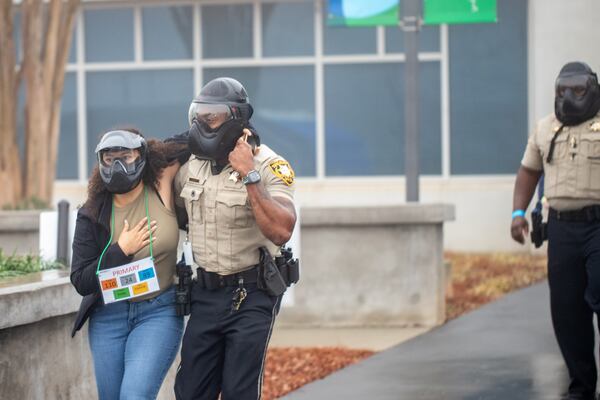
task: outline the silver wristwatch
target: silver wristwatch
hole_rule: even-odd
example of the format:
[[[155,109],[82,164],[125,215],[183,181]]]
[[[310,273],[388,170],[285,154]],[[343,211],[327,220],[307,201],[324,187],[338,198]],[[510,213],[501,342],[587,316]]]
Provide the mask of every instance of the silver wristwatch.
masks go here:
[[[242,178],[242,182],[244,185],[253,184],[260,182],[261,178],[259,172],[255,170],[250,170],[246,176]]]

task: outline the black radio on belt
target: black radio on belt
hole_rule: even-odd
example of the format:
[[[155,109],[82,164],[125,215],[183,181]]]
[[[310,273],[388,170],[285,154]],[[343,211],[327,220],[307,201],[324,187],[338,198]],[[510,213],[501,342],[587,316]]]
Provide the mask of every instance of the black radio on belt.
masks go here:
[[[176,271],[178,278],[178,285],[176,291],[176,311],[178,316],[185,316],[190,314],[191,310],[191,299],[192,277],[193,273],[190,265],[187,264],[183,255],[182,258],[176,265]]]

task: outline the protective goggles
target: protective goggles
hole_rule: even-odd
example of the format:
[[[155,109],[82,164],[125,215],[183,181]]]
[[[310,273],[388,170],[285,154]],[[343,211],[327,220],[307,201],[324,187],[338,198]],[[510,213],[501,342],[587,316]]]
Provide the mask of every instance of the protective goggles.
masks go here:
[[[120,165],[123,170],[128,174],[132,174],[136,172],[137,165],[142,161],[141,152],[137,149],[130,149],[122,147],[115,147],[98,151],[98,160],[100,167],[108,170],[112,170],[114,166]]]
[[[570,90],[574,97],[578,99],[582,99],[586,94],[589,88],[596,84],[597,84],[593,76],[587,75],[573,75],[571,76],[559,77],[556,82],[555,88],[556,92],[556,96],[560,98],[564,97]]]
[[[213,130],[216,130],[226,122],[239,117],[239,110],[235,109],[225,104],[217,104],[193,102],[190,106],[188,117],[190,126],[196,121],[205,124]]]

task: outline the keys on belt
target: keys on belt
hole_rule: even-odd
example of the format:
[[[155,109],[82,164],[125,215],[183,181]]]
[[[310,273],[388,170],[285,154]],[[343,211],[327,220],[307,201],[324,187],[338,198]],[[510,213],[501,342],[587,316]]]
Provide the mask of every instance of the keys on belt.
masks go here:
[[[231,311],[232,313],[239,310],[240,306],[247,296],[247,291],[244,286],[244,282],[243,278],[239,278],[238,285],[239,285],[237,289],[235,291],[232,300],[232,304]]]

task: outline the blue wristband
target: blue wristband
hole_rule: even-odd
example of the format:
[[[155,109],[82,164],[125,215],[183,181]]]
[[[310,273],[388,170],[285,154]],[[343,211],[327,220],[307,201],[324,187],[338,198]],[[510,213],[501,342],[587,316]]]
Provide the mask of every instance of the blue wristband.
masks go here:
[[[525,217],[525,215],[526,215],[524,210],[519,210],[521,209],[513,211],[512,215],[512,219],[516,218],[517,217]]]

